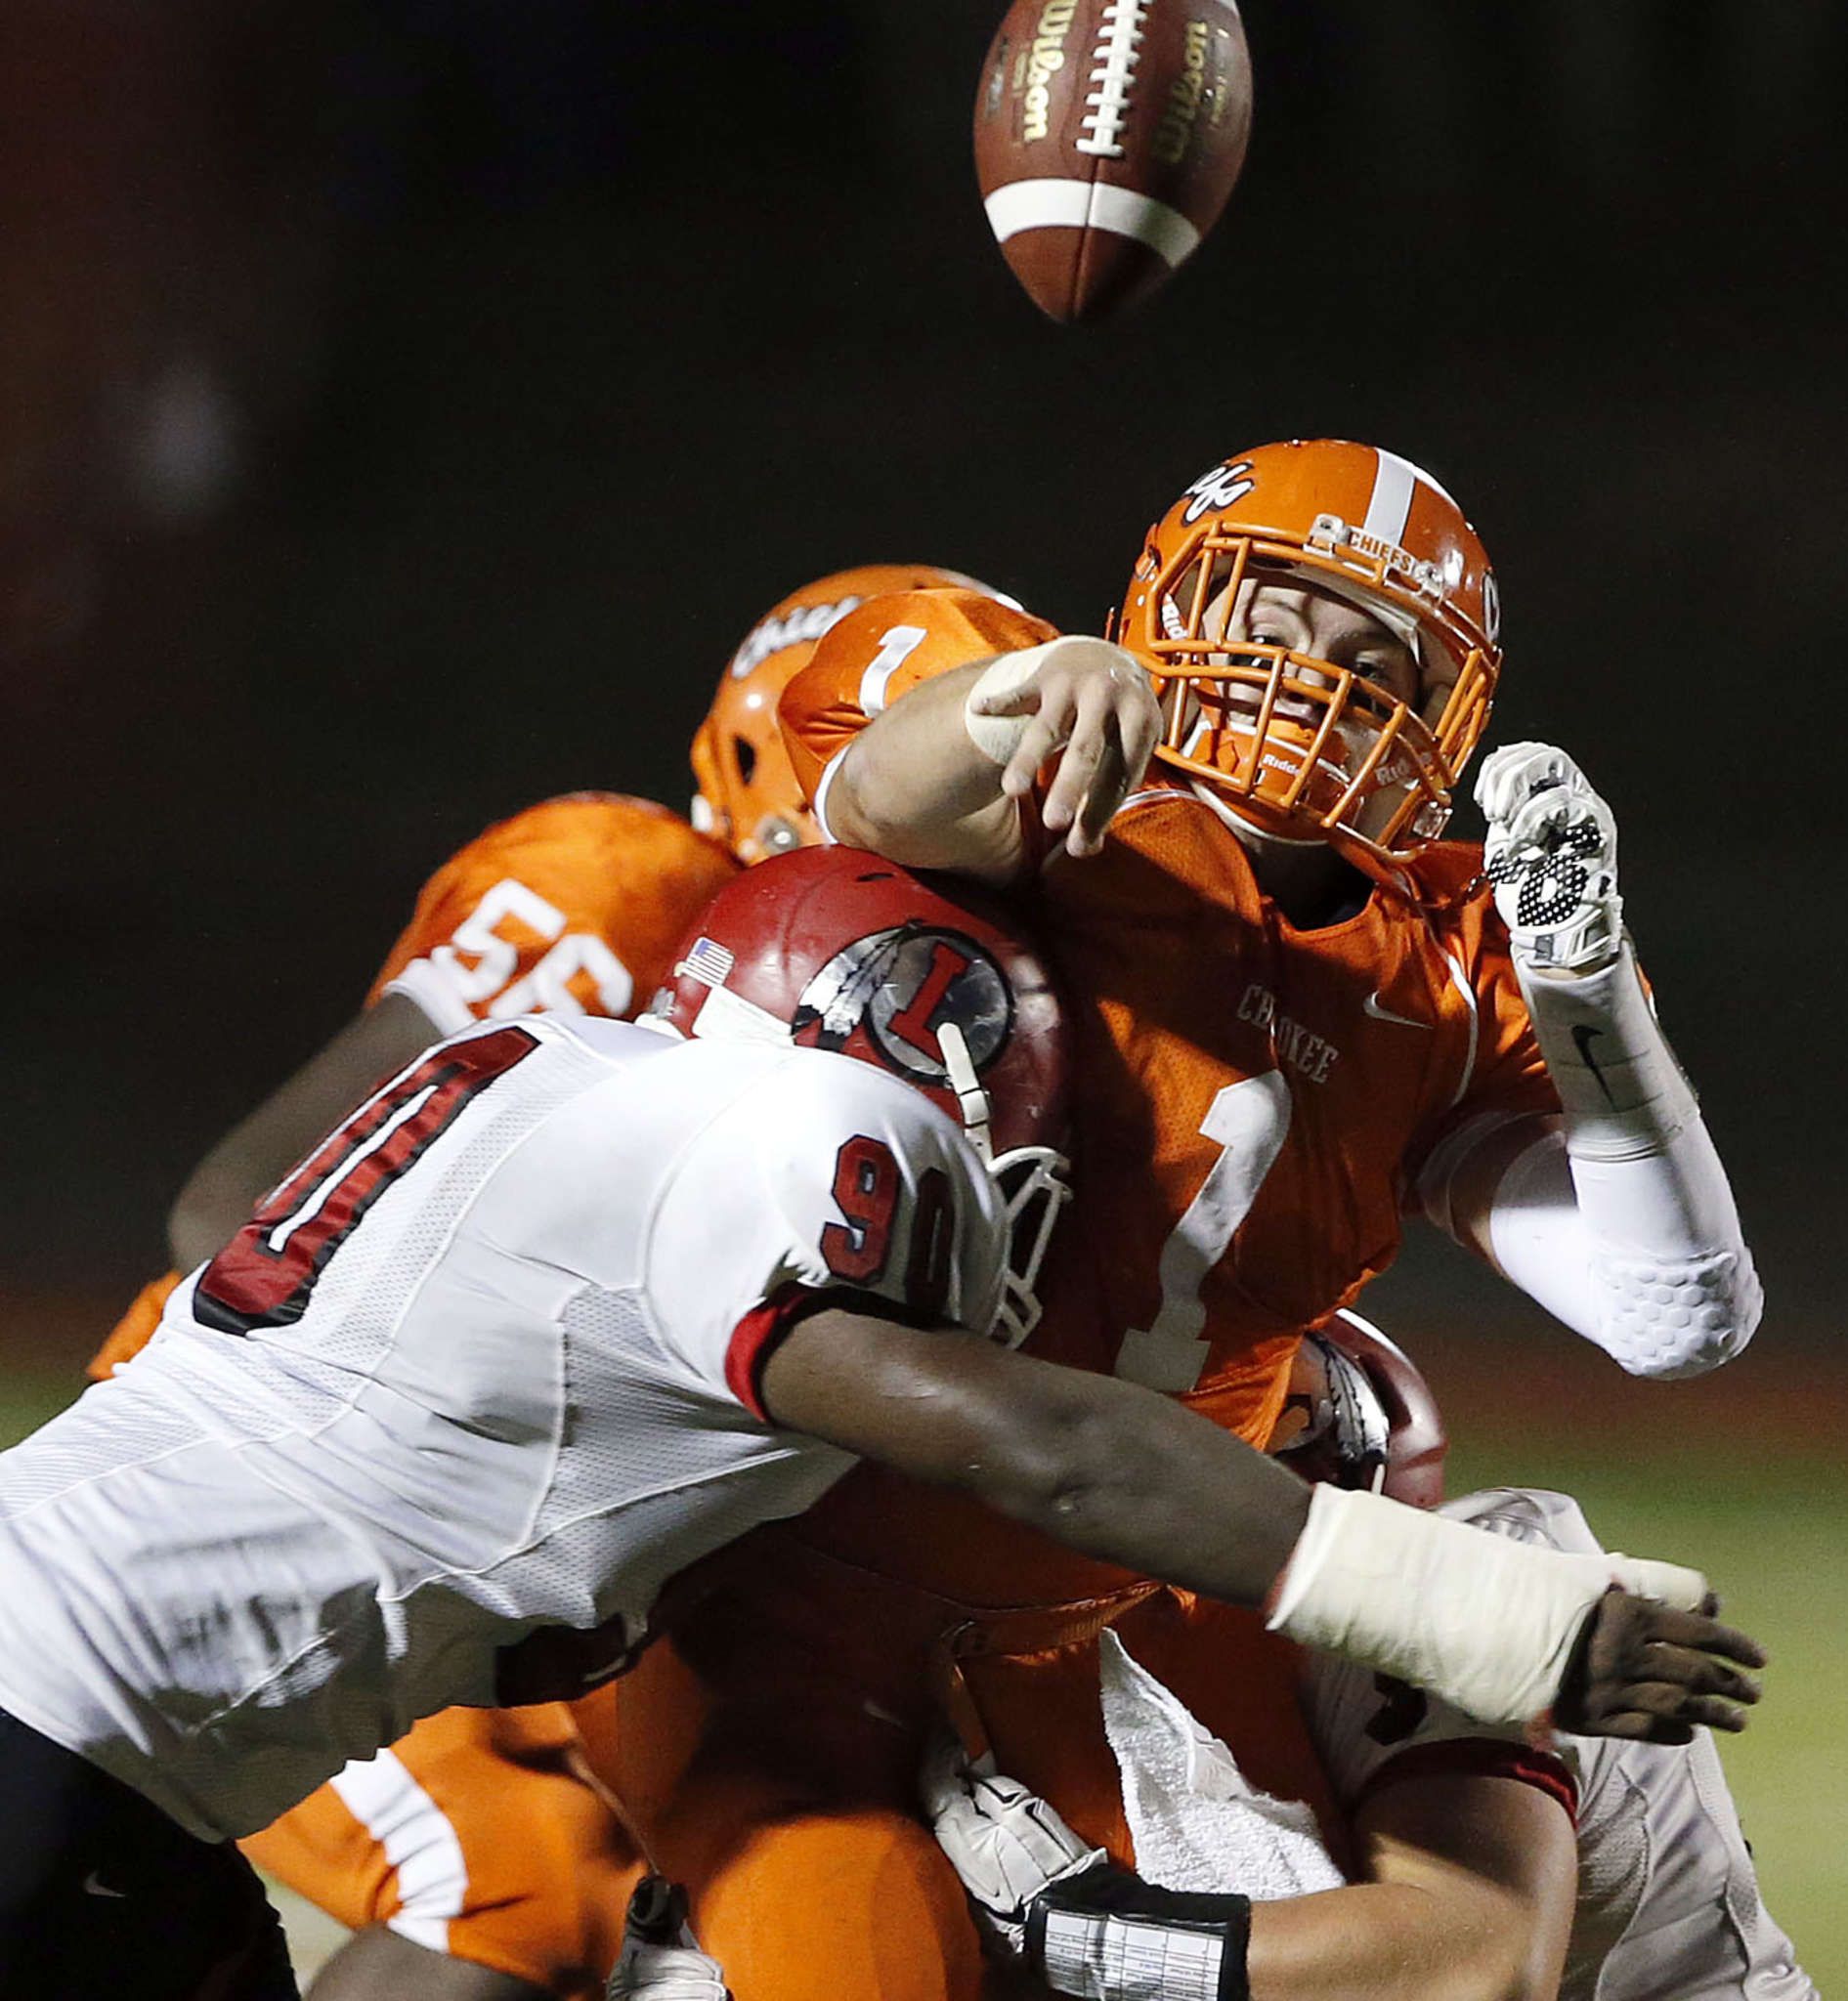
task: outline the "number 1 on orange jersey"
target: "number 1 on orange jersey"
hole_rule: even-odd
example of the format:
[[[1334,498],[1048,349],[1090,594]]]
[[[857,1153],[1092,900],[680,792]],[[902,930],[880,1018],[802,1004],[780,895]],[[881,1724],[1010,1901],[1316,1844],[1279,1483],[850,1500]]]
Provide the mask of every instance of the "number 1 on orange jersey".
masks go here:
[[[1208,1273],[1227,1252],[1287,1138],[1292,1109],[1290,1090],[1281,1073],[1273,1070],[1223,1087],[1215,1096],[1197,1130],[1221,1149],[1202,1185],[1169,1236],[1158,1264],[1162,1303],[1150,1326],[1126,1333],[1113,1373],[1164,1392],[1179,1393],[1194,1387],[1206,1363],[1211,1343],[1201,1337],[1207,1309],[1199,1294]]]

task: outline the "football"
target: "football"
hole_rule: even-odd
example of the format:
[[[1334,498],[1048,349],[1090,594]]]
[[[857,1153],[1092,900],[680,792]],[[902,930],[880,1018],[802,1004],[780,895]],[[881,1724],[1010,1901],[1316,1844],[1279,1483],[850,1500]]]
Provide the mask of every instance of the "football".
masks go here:
[[[1040,309],[1059,321],[1098,320],[1148,295],[1191,253],[1222,212],[1240,172],[1252,118],[1252,78],[1242,21],[1232,0],[1014,0],[991,44],[980,77],[973,123],[975,164],[988,221],[1015,277]]]

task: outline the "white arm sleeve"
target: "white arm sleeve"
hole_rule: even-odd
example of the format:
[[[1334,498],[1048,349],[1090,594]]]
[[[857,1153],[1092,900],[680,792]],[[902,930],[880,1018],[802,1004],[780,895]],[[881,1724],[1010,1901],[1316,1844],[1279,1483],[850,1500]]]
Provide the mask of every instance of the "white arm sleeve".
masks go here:
[[[1519,970],[1534,1028],[1565,1112],[1565,1133],[1549,1133],[1517,1158],[1497,1186],[1488,1216],[1489,1249],[1503,1273],[1572,1329],[1600,1344],[1629,1373],[1661,1379],[1698,1375],[1737,1355],[1750,1340],[1762,1312],[1762,1295],[1725,1172],[1693,1093],[1655,1021],[1627,944],[1612,965],[1576,978],[1548,978]],[[1447,1191],[1431,1191],[1426,1206],[1436,1215],[1448,1213]]]

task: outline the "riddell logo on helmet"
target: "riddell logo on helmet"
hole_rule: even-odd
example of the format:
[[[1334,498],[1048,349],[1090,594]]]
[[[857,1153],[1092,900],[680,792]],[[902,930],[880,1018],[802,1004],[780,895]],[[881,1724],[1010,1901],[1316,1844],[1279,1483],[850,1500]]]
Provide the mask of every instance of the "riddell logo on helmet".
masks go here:
[[[1190,497],[1182,516],[1183,524],[1191,526],[1208,512],[1229,507],[1256,490],[1256,481],[1251,478],[1252,464],[1250,459],[1214,467],[1186,489],[1183,497]]]
[[[750,633],[733,658],[728,670],[732,678],[745,678],[768,658],[794,645],[820,640],[832,626],[864,601],[860,596],[850,595],[837,602],[797,608],[781,617],[774,616],[765,618]]]
[[[861,937],[830,960],[809,982],[792,1020],[792,1034],[799,1043],[812,1026],[815,1047],[838,1050],[863,1026],[885,1064],[914,1083],[939,1087],[950,1082],[937,1030],[951,1022],[961,1031],[971,1063],[978,1072],[1001,1052],[1011,1027],[1012,1001],[1006,979],[992,958],[971,938],[946,928],[905,925]]]

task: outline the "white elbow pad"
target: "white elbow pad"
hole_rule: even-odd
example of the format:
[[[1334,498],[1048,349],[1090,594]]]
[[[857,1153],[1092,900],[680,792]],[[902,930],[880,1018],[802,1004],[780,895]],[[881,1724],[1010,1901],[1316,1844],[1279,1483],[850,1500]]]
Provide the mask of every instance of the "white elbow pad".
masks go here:
[[[1324,1649],[1429,1690],[1485,1724],[1526,1725],[1544,1716],[1555,1700],[1584,1618],[1612,1585],[1683,1609],[1698,1610],[1708,1590],[1701,1574],[1679,1566],[1613,1554],[1573,1554],[1513,1543],[1370,1494],[1320,1485],[1314,1489],[1306,1526],[1290,1558],[1269,1626],[1304,1645]]]
[[[1592,973],[1553,979],[1517,967],[1540,1046],[1564,1108],[1568,1175],[1560,1171],[1556,1142],[1543,1142],[1511,1168],[1494,1199],[1489,1223],[1490,1245],[1502,1269],[1565,1320],[1603,1345],[1629,1373],[1659,1378],[1691,1377],[1729,1359],[1748,1342],[1762,1312],[1762,1294],[1722,1164],[1700,1118],[1695,1095],[1655,1021],[1626,940],[1615,961]]]
[[[1741,1245],[1697,1256],[1661,1257],[1600,1246],[1593,1253],[1592,1273],[1600,1294],[1600,1342],[1628,1373],[1662,1381],[1700,1375],[1734,1357],[1748,1343],[1762,1314],[1763,1295],[1748,1250]]]

